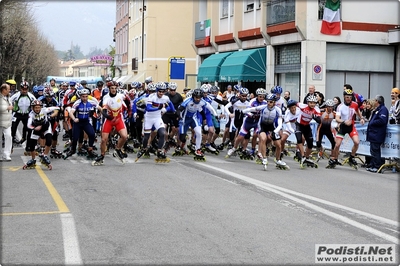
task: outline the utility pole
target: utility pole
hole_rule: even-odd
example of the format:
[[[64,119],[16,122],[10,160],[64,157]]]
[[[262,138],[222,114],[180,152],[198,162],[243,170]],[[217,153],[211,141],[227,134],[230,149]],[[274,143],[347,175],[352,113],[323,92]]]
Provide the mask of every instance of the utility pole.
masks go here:
[[[145,0],[143,0],[142,5],[142,64],[144,61],[144,17],[146,9],[145,2]]]

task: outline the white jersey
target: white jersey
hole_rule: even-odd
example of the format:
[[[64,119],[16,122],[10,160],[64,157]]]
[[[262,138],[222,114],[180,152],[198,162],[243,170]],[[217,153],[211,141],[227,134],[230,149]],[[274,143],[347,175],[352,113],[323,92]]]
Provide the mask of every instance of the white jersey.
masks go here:
[[[357,113],[358,109],[358,104],[354,101],[348,106],[343,103],[340,104],[337,109],[336,114],[337,116],[338,114],[343,121],[349,120],[352,120],[355,114]],[[354,124],[354,119],[353,122]]]
[[[161,98],[159,97],[158,97],[157,93],[153,93],[148,96],[146,100],[146,111],[144,117],[147,118],[161,117],[162,113],[162,109],[158,108],[162,105],[171,103],[170,102],[170,100],[168,96],[164,95],[163,94]],[[163,111],[166,112],[165,108]]]
[[[267,125],[272,124],[277,125],[278,121],[278,119],[281,119],[282,117],[282,112],[280,108],[276,106],[275,106],[270,110],[267,105],[260,105],[264,107],[261,112],[260,121],[260,123]]]
[[[45,125],[43,124],[49,123],[48,118],[48,114],[54,111],[54,110],[58,110],[61,109],[57,106],[52,107],[42,108],[39,113],[37,113],[32,110],[29,114],[28,123],[27,121],[27,126],[29,129],[33,129],[38,126]],[[47,130],[43,133],[45,135],[49,133],[52,133],[52,128],[50,125]],[[32,139],[35,136],[31,136]]]
[[[282,113],[284,114],[286,112],[287,108],[287,104],[286,100],[282,97],[281,97],[275,102],[275,106],[276,106],[281,109]]]
[[[301,111],[300,109],[296,107],[296,111],[295,114],[293,114],[288,110],[285,114],[284,119],[283,130],[288,132],[291,134],[295,132],[295,128],[296,128],[295,124],[297,120],[301,113]]]
[[[125,95],[117,93],[114,97],[111,97],[110,94],[106,94],[103,98],[102,103],[102,107],[107,109],[108,110],[108,114],[112,117],[116,117],[119,115],[123,116],[123,112],[127,107],[125,103],[124,104]]]

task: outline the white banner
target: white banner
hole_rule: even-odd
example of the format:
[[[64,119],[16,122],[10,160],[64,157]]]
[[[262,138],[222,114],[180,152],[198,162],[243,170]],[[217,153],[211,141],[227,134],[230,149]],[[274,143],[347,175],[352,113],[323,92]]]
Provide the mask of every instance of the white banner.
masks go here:
[[[394,125],[388,124],[385,142],[382,144],[381,153],[383,158],[400,158],[400,125]],[[370,145],[368,141],[366,141],[367,123],[363,125],[357,123],[356,128],[358,132],[360,140],[360,144],[358,149],[357,154],[364,155],[370,155]],[[347,133],[342,142],[340,149],[341,152],[351,152],[352,147],[353,143],[351,139]],[[316,130],[318,126],[318,123],[312,121],[311,125],[314,141],[314,146],[316,146]],[[328,139],[324,136],[322,140],[322,146],[327,149],[331,149],[331,145]],[[296,139],[294,134],[291,134],[287,140],[293,143],[297,143]]]

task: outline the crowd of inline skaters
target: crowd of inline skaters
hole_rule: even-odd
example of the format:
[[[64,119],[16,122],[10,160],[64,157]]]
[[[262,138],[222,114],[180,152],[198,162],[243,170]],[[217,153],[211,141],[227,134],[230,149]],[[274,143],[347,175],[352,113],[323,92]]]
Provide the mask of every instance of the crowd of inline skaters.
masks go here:
[[[177,83],[153,82],[152,77],[147,77],[144,84],[134,81],[128,91],[124,85],[107,78],[105,82],[99,81],[94,89],[87,88],[87,81],[75,82],[62,82],[59,88],[53,80],[48,83],[30,88],[27,81],[21,82],[21,90],[13,93],[11,100],[15,106],[12,130],[14,139],[19,122],[24,124],[22,140],[13,140],[17,144],[26,141],[25,155],[32,156],[23,169],[35,167],[37,155],[43,164],[51,168],[50,158],[67,158],[75,154],[86,156],[94,166],[103,164],[106,153],[113,149],[113,155],[123,162],[129,153],[137,152],[136,161],[143,156],[148,157],[154,153],[157,162],[170,162],[167,155],[170,151],[174,157],[192,154],[196,160],[205,160],[204,152],[217,155],[227,147],[226,158],[237,155],[242,159],[251,159],[267,168],[269,156],[274,157],[275,166],[281,169],[290,169],[283,159],[288,154],[285,145],[289,136],[294,133],[296,141],[296,158],[302,168],[306,166],[317,167],[316,163],[311,156],[314,140],[310,124],[314,119],[318,124],[316,143],[319,157],[323,150],[321,143],[323,135],[331,142],[331,151],[328,167],[334,168],[338,164],[339,146],[345,134],[349,134],[355,145],[349,159],[349,164],[358,165],[354,157],[359,141],[357,132],[354,125],[354,115],[359,116],[362,124],[364,122],[357,104],[353,102],[353,90],[345,87],[343,94],[343,103],[337,103],[329,99],[320,104],[318,98],[314,95],[306,96],[304,103],[282,97],[283,87],[275,86],[269,91],[259,87],[252,98],[248,89],[239,85],[229,86],[223,94],[218,87],[207,84],[192,90],[184,89],[184,94],[177,93]],[[61,137],[66,143],[64,152],[55,149],[59,139],[59,132],[64,132]],[[225,128],[221,133],[221,120],[226,121]],[[223,141],[218,145],[215,144],[216,139],[221,136]],[[333,120],[337,121],[339,125],[333,128]]]

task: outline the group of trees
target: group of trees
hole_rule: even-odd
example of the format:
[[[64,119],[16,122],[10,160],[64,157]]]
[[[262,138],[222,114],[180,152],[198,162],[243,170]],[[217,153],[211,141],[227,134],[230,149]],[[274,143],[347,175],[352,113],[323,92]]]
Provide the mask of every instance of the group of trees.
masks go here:
[[[89,58],[93,56],[98,55],[108,54],[111,52],[107,49],[102,50],[96,47],[92,47],[87,55],[84,55],[79,45],[71,45],[71,49],[67,51],[61,51],[57,50],[56,52],[58,56],[59,59],[66,61]]]
[[[0,81],[3,82],[8,79],[15,79],[17,83],[21,82],[23,78],[31,83],[40,83],[44,81],[48,75],[58,75],[59,71],[58,66],[58,58],[53,46],[40,32],[38,29],[37,23],[34,18],[34,13],[29,5],[28,1],[20,1],[4,0],[0,2],[0,16],[1,20],[0,25]]]
[[[28,81],[31,84],[37,84],[45,82],[48,75],[59,76],[59,67],[58,60],[62,60],[67,61],[77,59],[89,58],[94,55],[103,54],[109,54],[108,50],[104,50],[92,48],[87,56],[82,53],[79,45],[71,45],[71,50],[65,51],[56,51],[53,45],[40,31],[29,1],[0,0],[0,84],[9,79],[14,79],[19,84],[23,79]]]

